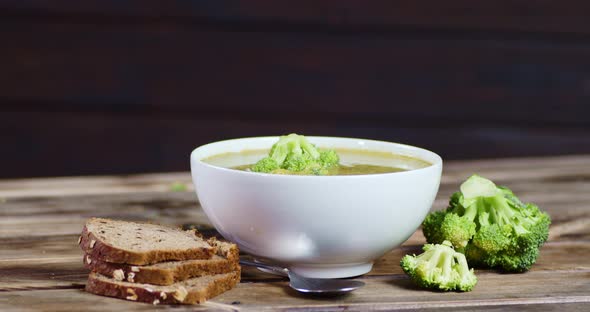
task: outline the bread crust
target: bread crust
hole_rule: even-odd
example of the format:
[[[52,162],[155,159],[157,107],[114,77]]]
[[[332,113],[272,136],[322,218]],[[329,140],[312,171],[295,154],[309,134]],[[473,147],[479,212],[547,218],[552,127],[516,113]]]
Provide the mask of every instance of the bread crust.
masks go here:
[[[85,289],[86,291],[94,294],[140,302],[155,304],[195,304],[202,303],[209,299],[218,295],[236,286],[240,280],[240,268],[234,272],[216,275],[214,280],[199,288],[193,287],[185,287],[177,283],[170,286],[157,286],[146,284],[133,283],[117,281],[94,272],[90,273]],[[157,288],[165,287],[166,291]]]
[[[173,250],[152,250],[144,252],[139,252],[117,248],[100,239],[97,235],[88,230],[87,225],[85,225],[82,232],[79,245],[82,250],[92,259],[113,263],[122,263],[138,265],[146,265],[165,261],[178,260],[205,259],[211,258],[216,252],[217,248],[212,246],[208,248],[199,247],[197,248],[181,248]],[[98,220],[108,220],[106,219],[92,218],[87,221],[87,224]]]

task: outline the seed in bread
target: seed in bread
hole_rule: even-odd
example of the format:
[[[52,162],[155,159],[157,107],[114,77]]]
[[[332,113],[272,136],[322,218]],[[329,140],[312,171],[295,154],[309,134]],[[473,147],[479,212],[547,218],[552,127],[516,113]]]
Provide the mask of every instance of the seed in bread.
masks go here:
[[[132,272],[130,272],[127,276],[127,281],[129,282],[133,282],[131,283],[135,282],[134,280],[135,274]]]
[[[125,274],[123,270],[121,269],[117,269],[113,271],[112,276],[115,280],[119,281],[123,281],[125,278]],[[93,262],[96,263],[96,262],[97,261]]]
[[[125,299],[135,301],[137,301],[138,297],[133,288],[127,288],[126,291],[128,295]]]
[[[173,294],[172,294],[174,298],[175,299],[180,302],[183,302],[187,296],[188,294],[188,292],[184,286],[179,286]]]

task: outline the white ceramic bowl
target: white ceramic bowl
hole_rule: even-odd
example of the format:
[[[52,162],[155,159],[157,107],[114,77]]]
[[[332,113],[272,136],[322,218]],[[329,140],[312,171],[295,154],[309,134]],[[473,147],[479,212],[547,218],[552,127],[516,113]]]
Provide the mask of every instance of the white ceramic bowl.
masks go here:
[[[309,141],[321,148],[349,148],[388,152],[410,156],[424,160],[433,165],[424,168],[394,173],[348,176],[303,176],[263,174],[236,170],[212,165],[201,161],[207,157],[229,152],[238,152],[248,149],[269,149],[279,137],[255,137],[216,142],[196,148],[191,155],[192,177],[200,203],[212,224],[227,239],[238,244],[241,250],[286,266],[297,273],[307,277],[330,278],[357,276],[370,271],[374,260],[401,244],[411,236],[421,223],[431,207],[439,187],[442,169],[442,160],[437,154],[421,148],[395,143],[362,139],[327,137],[307,137]]]

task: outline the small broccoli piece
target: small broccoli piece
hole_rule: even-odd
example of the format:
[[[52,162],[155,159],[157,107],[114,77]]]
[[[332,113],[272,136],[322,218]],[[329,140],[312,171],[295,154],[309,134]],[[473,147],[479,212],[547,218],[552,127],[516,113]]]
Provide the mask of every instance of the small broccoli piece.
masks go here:
[[[440,228],[445,218],[446,212],[442,211],[434,211],[426,216],[422,224],[422,230],[424,235],[427,239],[428,242],[434,244],[439,244],[446,240],[441,233]]]
[[[323,168],[328,168],[336,166],[339,164],[339,157],[337,153],[333,150],[323,150],[325,151],[320,151],[319,162]]]
[[[290,171],[299,172],[304,171],[311,165],[315,163],[315,160],[308,154],[303,154],[299,155],[290,155],[285,161],[282,167],[283,168]]]
[[[175,192],[182,192],[187,191],[187,185],[183,183],[179,182],[174,182],[170,187],[170,191]]]
[[[469,269],[465,256],[461,253],[455,251],[449,241],[445,241],[440,244],[427,244],[423,246],[424,253],[417,255],[407,255],[402,258],[400,264],[404,272],[416,283],[421,287],[441,290],[446,291],[471,291],[477,282],[473,269]]]
[[[266,173],[270,173],[280,168],[279,165],[275,159],[268,157],[267,157],[258,161],[251,169],[252,171],[257,172]]]
[[[453,213],[449,213],[442,211],[436,211],[427,216],[422,225],[425,236],[430,238],[428,242],[439,244],[446,240],[450,241],[457,250],[463,250],[471,239],[475,233],[476,224],[471,220]]]
[[[550,217],[533,204],[524,204],[507,187],[498,187],[491,181],[475,174],[461,185],[460,191],[452,195],[448,207],[445,211],[435,212],[428,215],[423,223],[423,233],[429,243],[438,243],[448,239],[458,251],[464,252],[470,264],[484,267],[497,268],[511,272],[522,272],[528,270],[536,261],[540,248],[547,239],[550,221]]]
[[[328,168],[338,165],[339,158],[335,151],[331,150],[320,151],[303,136],[295,134],[290,134],[285,136],[281,136],[278,141],[272,147],[268,156],[262,159],[252,166],[251,170],[255,172],[282,174],[317,175],[324,175],[328,173]]]

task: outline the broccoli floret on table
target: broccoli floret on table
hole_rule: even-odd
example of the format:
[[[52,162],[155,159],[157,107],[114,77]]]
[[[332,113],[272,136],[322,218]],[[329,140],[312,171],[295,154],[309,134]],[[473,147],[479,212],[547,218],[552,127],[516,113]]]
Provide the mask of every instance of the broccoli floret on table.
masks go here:
[[[447,291],[471,291],[478,281],[472,269],[469,269],[465,256],[461,253],[454,250],[450,242],[445,241],[441,244],[426,244],[423,248],[424,253],[417,256],[413,255],[407,255],[403,257],[400,263],[404,272],[409,275],[412,280],[421,287]]]
[[[509,188],[496,186],[493,182],[477,175],[473,175],[461,185],[460,191],[452,195],[448,207],[445,211],[434,212],[428,215],[423,223],[423,232],[428,243],[440,243],[448,239],[458,251],[464,252],[470,264],[483,267],[497,268],[510,272],[522,272],[528,270],[535,263],[539,253],[539,249],[548,238],[549,225],[551,221],[549,215],[543,212],[534,204],[523,204]]]
[[[453,246],[458,249],[461,250],[466,247],[468,243],[475,233],[475,223],[467,218],[462,217],[454,213],[447,213],[443,211],[436,211],[429,215],[423,222],[423,231],[429,242],[433,242],[440,243],[446,240],[450,241]]]
[[[281,136],[278,141],[272,147],[268,156],[262,159],[252,166],[251,170],[255,172],[283,174],[318,175],[324,175],[328,173],[328,169],[338,165],[340,159],[334,150],[320,150],[308,141],[304,136],[295,134],[290,134],[285,136]]]

